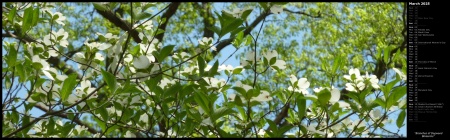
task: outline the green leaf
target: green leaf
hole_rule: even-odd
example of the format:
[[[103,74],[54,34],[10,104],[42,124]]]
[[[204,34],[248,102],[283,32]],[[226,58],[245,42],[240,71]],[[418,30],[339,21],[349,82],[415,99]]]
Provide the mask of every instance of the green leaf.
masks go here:
[[[157,29],[157,33],[156,31],[155,35],[158,35],[165,32],[165,31],[161,29]]]
[[[333,104],[330,109],[330,113],[332,113],[337,110],[339,109],[339,102],[338,104],[337,102]]]
[[[8,20],[13,26],[14,24],[14,19],[16,15],[17,12],[16,7],[12,7],[8,14]]]
[[[141,46],[137,45],[131,49],[130,54],[134,56],[137,56],[139,51],[140,51],[140,47]],[[100,36],[99,37],[100,39]]]
[[[197,57],[197,58],[199,70],[200,76],[203,76],[204,70],[205,66],[206,68],[205,60],[200,56]]]
[[[117,88],[117,84],[115,83],[117,83],[116,79],[114,75],[102,69],[101,71],[103,78],[107,84],[109,88],[111,94],[114,94]]]
[[[264,10],[267,10],[268,8],[267,2],[259,2],[259,3]]]
[[[239,32],[244,32],[242,31],[246,29],[246,27],[239,27],[231,31],[230,35],[231,37],[235,37]]]
[[[156,5],[155,3],[146,3],[142,8],[143,11],[147,10],[147,9]]]
[[[122,119],[120,120],[125,121],[129,121],[129,118],[132,117],[133,113],[134,115],[134,111],[131,109],[124,109],[122,113]],[[164,108],[163,106],[162,108]]]
[[[218,74],[217,70],[218,70],[219,63],[216,59],[216,61],[209,71],[208,74],[209,72],[208,76],[212,77],[217,74]]]
[[[297,99],[298,115],[298,119],[299,117],[300,119],[304,117],[306,113],[306,99],[300,99],[302,98],[299,98],[303,96],[298,96]]]
[[[355,92],[350,92],[347,94],[343,94],[349,97],[359,103],[359,98]]]
[[[228,24],[224,27],[222,27],[222,31],[221,33],[223,36],[228,33],[238,28],[243,22],[243,20],[239,19],[235,19],[234,21],[229,24]]]
[[[329,90],[327,89],[323,89],[325,90],[321,90],[317,95],[318,100],[322,106],[326,106],[331,97],[331,94]]]
[[[108,134],[120,128],[119,125],[114,125],[110,127],[109,128],[106,132],[106,134]]]
[[[9,47],[7,63],[9,67],[14,67],[17,59],[17,51],[12,43],[11,45],[10,43]]]
[[[222,137],[227,138],[232,137],[232,135],[231,135],[220,128],[223,124],[225,121],[221,121],[216,125],[218,128],[219,133]]]
[[[389,61],[390,54],[391,48],[390,47],[386,47],[384,50],[384,54],[383,57],[384,55],[383,59],[385,63],[388,63]]]
[[[269,64],[270,65],[272,66],[273,65],[276,63],[276,57],[274,57],[270,59]]]
[[[372,110],[374,108],[379,106],[380,105],[374,102],[370,102],[372,103],[369,103],[367,107],[369,108],[366,110]]]
[[[106,109],[106,107],[100,107],[95,111],[98,112],[100,114],[103,120],[108,120],[109,118],[108,113]]]
[[[105,130],[106,129],[106,125],[104,121],[101,120],[96,117],[93,117],[94,120],[101,129],[101,130]]]
[[[241,18],[244,20],[246,20],[249,15],[250,15],[253,10],[254,9],[248,9],[242,13]]]
[[[385,100],[387,100],[386,103],[386,108],[388,109],[392,107],[395,103],[396,101],[394,99],[395,95],[393,94],[392,94]]]
[[[151,14],[146,12],[142,12],[142,13],[137,15],[136,18],[136,20],[142,20],[148,18],[149,18],[153,15]]]
[[[31,23],[31,27],[33,27],[37,25],[39,18],[39,10],[40,12],[39,7],[38,7],[34,9],[33,10],[32,20]]]
[[[246,95],[246,90],[244,88],[235,86],[236,87],[232,87],[232,89],[233,89],[242,95]]]
[[[163,95],[167,97],[165,98],[171,97],[178,93],[179,93],[179,92],[182,88],[179,82],[175,82],[177,83],[171,86],[165,91]]]
[[[188,117],[193,119],[197,121],[197,122],[201,122],[202,121],[199,111],[198,113],[198,109],[194,108],[190,108],[188,112],[187,110]]]
[[[284,133],[290,130],[295,126],[293,125],[287,125],[282,127],[277,131],[279,132],[275,134],[279,135],[275,137],[282,137]]]
[[[385,97],[388,97],[391,90],[396,83],[400,81],[399,79],[396,79],[394,80],[383,86],[384,85],[380,85],[380,89],[382,90]]]
[[[342,62],[341,64],[341,58],[338,54],[338,56],[336,56],[333,62],[332,71],[331,70],[332,74],[335,74],[337,69],[341,66]]]
[[[223,107],[216,109],[212,115],[211,116],[211,121],[214,122],[221,117],[226,116],[226,115],[234,113],[234,112],[236,112],[231,109],[227,107]]]
[[[278,131],[278,128],[276,124],[271,120],[270,119],[266,119],[267,123],[268,123],[270,128],[275,135]]]
[[[203,109],[205,113],[209,115],[210,113],[209,105],[209,101],[206,95],[205,94],[205,93],[197,91],[196,93],[195,91],[194,99],[201,108],[202,106],[202,110]]]
[[[244,106],[243,102],[242,102],[241,98],[237,93],[234,100],[234,101],[236,105],[241,106],[241,107]]]
[[[146,80],[145,82],[148,87],[149,87],[150,91],[154,91],[156,87],[160,87],[158,86],[157,86],[160,81],[161,81],[162,77],[162,75],[158,75],[158,76],[151,78],[149,79],[151,80]]]
[[[94,2],[93,4],[94,8],[101,11],[106,11],[110,9],[106,6],[102,4]]]
[[[25,66],[20,64],[18,65],[16,65],[15,69],[16,67],[16,72],[18,73],[19,77],[19,82],[25,82],[25,81],[27,77],[25,72],[25,68],[22,68]]]
[[[238,47],[242,44],[243,40],[243,31],[239,31],[241,32],[238,32],[234,39],[234,41],[232,42],[235,47],[238,48],[240,48]]]
[[[362,109],[357,105],[359,103],[351,102],[346,102],[350,105],[351,109],[352,109],[357,112],[358,112]]]
[[[175,46],[176,45],[170,45],[163,47],[159,55],[158,61],[161,62],[170,54]]]
[[[380,98],[378,98],[373,101],[378,104],[383,108],[385,109],[386,108],[386,104],[384,100]]]
[[[72,110],[69,110],[67,114],[67,119],[72,120],[74,119],[75,115]]]
[[[151,88],[150,91],[155,93],[156,97],[160,97],[164,92],[164,90],[159,86],[155,86],[153,90]],[[160,99],[159,98],[155,98],[155,102],[159,101]]]
[[[257,105],[261,105],[262,103],[258,101],[251,101],[250,103],[250,107],[257,106]]]
[[[290,2],[273,2],[272,4],[276,5],[280,5],[280,6],[288,4]]]
[[[61,131],[63,136],[67,136],[72,130],[76,125],[76,124],[65,123],[62,128]]]
[[[71,93],[72,91],[75,87],[77,83],[76,80],[77,76],[76,74],[72,74],[68,76],[69,77],[64,80],[60,93],[62,102],[63,101],[67,101],[67,99]]]
[[[111,2],[110,1],[109,6],[111,9],[116,9],[116,5],[117,7],[119,3],[117,2]]]
[[[227,12],[223,11],[222,10],[222,14],[221,16],[223,23],[222,25],[221,23],[221,26],[222,28],[229,24],[237,18],[233,17],[233,15]]]
[[[52,116],[48,121],[47,127],[45,128],[47,128],[47,132],[50,132],[51,133],[55,131],[55,121]]]
[[[22,26],[21,35],[24,35],[30,28],[31,30],[31,26],[33,19],[33,14],[34,16],[33,12],[33,10],[34,12],[33,7],[28,7],[30,8],[25,9],[23,16]]]
[[[11,116],[12,114],[12,118],[11,118],[13,123],[16,124],[19,122],[20,118],[19,119],[19,114],[15,107],[13,107],[12,112]]]
[[[243,68],[235,68],[232,73],[233,74],[240,74],[242,72]]]
[[[365,96],[366,98],[367,94],[369,94],[372,88],[370,87],[362,91],[359,95],[359,97],[360,101],[358,102],[363,103],[361,102],[365,101]]]
[[[220,35],[221,29],[220,27],[216,26],[210,26],[206,28],[212,31],[218,35]],[[219,40],[220,38],[222,36],[219,36]]]
[[[397,127],[400,128],[403,126],[403,123],[405,119],[406,113],[404,109],[403,109],[401,113],[399,115],[396,122]]]
[[[136,84],[125,84],[124,88],[118,93],[137,93],[142,92]]]
[[[400,99],[406,94],[406,91],[407,87],[405,86],[401,86],[403,87],[399,87],[392,90],[392,95],[390,96],[393,96],[393,101],[396,102]]]

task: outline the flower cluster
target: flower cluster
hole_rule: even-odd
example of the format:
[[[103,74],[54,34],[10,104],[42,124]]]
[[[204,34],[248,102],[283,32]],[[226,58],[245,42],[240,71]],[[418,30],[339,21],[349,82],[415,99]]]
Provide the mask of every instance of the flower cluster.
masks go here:
[[[271,50],[273,51],[269,51],[263,54],[262,54],[264,59],[264,63],[269,65],[270,67],[276,71],[281,70],[286,68],[286,62],[283,60],[279,60],[275,58],[279,55],[278,54],[276,50]],[[241,66],[246,67],[247,67],[256,63],[260,61],[261,57],[257,56],[256,55],[256,60],[255,57],[256,53],[253,51],[247,53],[244,60],[241,60]]]
[[[352,82],[348,83],[346,83],[346,90],[354,92],[356,92],[364,90],[366,87],[366,86],[370,84],[373,88],[377,89],[380,88],[378,84],[379,80],[378,79],[375,75],[369,75],[367,71],[366,74],[367,75],[360,75],[360,73],[359,69],[355,68],[349,70],[349,75],[344,75],[344,78]]]
[[[297,79],[297,77],[293,75],[290,76],[290,81],[293,86],[289,86],[288,89],[290,91],[299,92],[297,93],[302,93],[304,95],[308,95],[309,93],[307,89],[308,87],[309,89],[310,84],[307,80],[307,78],[303,78]]]

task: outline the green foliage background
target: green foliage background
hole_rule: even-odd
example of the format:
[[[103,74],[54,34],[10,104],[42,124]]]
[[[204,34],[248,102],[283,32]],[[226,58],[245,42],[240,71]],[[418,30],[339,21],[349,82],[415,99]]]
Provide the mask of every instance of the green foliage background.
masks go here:
[[[204,2],[162,3],[17,3],[2,3],[2,49],[7,53],[2,53],[2,110],[3,114],[2,137],[89,137],[93,136],[118,137],[304,137],[377,137],[400,136],[397,130],[404,129],[405,105],[401,103],[406,92],[406,82],[391,69],[396,68],[405,73],[406,69],[406,22],[404,3],[336,3],[291,2],[287,3],[208,3]],[[256,51],[258,58],[275,49],[278,53],[276,59],[286,61],[286,69],[271,68],[274,63],[259,61],[256,66],[244,67],[245,71],[235,70],[226,74],[217,71],[223,62],[217,61],[219,57],[232,57],[239,61],[243,61],[247,52]],[[375,75],[379,80],[380,89],[367,88],[354,93],[345,89],[347,80],[342,77],[352,68],[358,68],[363,76],[367,73]],[[152,54],[157,60],[148,68],[135,71],[152,75],[141,77],[139,82],[131,73],[132,62],[124,62],[127,53],[136,58],[143,54],[140,44],[157,46]],[[290,85],[290,75],[307,78],[310,83],[309,93],[316,95],[318,99],[308,98],[301,94],[287,90]],[[341,94],[340,101],[350,104],[351,109],[340,108],[339,103],[329,104],[330,89],[314,94],[313,88],[332,86],[339,89]],[[35,54],[59,72],[52,76],[64,75],[69,78],[50,80],[42,75],[43,65],[32,60]],[[68,47],[59,44],[65,37],[58,37],[53,46],[41,43],[51,31],[57,32],[60,28],[67,32]],[[77,104],[66,102],[77,90],[83,80],[89,80],[91,89],[80,89],[87,93]],[[263,90],[268,91],[273,99],[267,102],[249,101],[253,97],[257,97]],[[112,47],[106,50],[93,49],[84,42],[110,43]],[[209,46],[196,43],[204,37],[212,37],[217,51],[211,51]],[[225,77],[224,84],[219,88],[211,86],[208,77]],[[87,70],[76,67],[81,63],[73,60],[80,51],[86,59]],[[343,120],[351,116],[353,123],[368,123],[363,127],[348,128]],[[238,8],[248,10],[239,18],[221,10],[233,11]],[[376,109],[382,110],[382,119],[370,118],[368,113]],[[323,136],[306,128],[311,124],[320,124],[314,129],[327,133]],[[30,111],[34,108],[46,112],[41,116],[29,116]],[[148,30],[143,27],[133,27],[148,20],[154,27]],[[397,128],[385,129],[388,119],[395,119]],[[270,13],[274,5],[284,7],[281,14]],[[237,80],[253,88],[248,91],[235,85]],[[41,91],[47,82],[60,88],[50,88],[52,92]],[[67,19],[62,21],[64,25],[57,23],[59,16],[53,15],[58,11]],[[172,57],[183,53],[189,54],[183,61]],[[236,52],[223,54],[226,47],[236,48]],[[104,54],[105,61],[94,59],[96,53]],[[125,66],[119,70],[114,69],[118,59]],[[240,94],[234,101],[228,101],[229,94]],[[113,55],[109,55],[115,46],[123,46]],[[208,118],[212,120],[212,126],[201,124]],[[189,73],[179,73],[195,67],[199,70]],[[117,39],[105,37],[106,32],[116,35]],[[51,50],[58,50],[57,56],[49,56]],[[29,98],[47,105],[30,102]],[[331,126],[343,125],[334,131]],[[83,101],[87,106],[76,105]],[[79,131],[75,126],[84,126]],[[263,136],[257,133],[266,130]],[[168,86],[161,86],[164,80]],[[141,120],[145,114],[148,120]],[[146,37],[139,38],[140,33]],[[211,68],[204,69],[209,64]],[[95,94],[89,94],[95,89]]]

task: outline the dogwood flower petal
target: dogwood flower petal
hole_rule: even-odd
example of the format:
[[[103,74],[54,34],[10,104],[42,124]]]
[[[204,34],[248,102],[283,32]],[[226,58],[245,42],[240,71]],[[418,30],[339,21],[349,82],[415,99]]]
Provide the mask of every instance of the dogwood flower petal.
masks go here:
[[[407,79],[405,74],[403,72],[396,68],[392,68],[401,78],[401,79],[405,81]]]
[[[286,68],[286,62],[282,60],[276,60],[275,64],[271,66],[276,66],[281,70]]]
[[[204,126],[213,126],[212,122],[209,116],[208,118],[207,118],[203,120],[202,119],[201,125]]]
[[[332,88],[331,91],[331,97],[329,101],[329,102],[333,104],[337,102],[338,101],[339,101],[341,95],[340,90],[336,88]]]
[[[133,64],[135,68],[140,69],[145,69],[149,67],[150,66],[150,62],[148,58],[144,55],[139,56],[141,57],[135,58],[133,60]]]
[[[261,91],[261,94],[259,96],[255,97],[252,98],[251,101],[257,101],[262,102],[269,101],[273,99],[270,95],[270,93],[266,91]]]
[[[283,8],[281,6],[277,5],[273,5],[270,9],[271,12],[275,14],[281,14],[279,13],[283,12]]]
[[[298,87],[302,89],[305,89],[309,87],[310,85],[310,84],[307,80],[307,78],[300,78],[298,81]]]

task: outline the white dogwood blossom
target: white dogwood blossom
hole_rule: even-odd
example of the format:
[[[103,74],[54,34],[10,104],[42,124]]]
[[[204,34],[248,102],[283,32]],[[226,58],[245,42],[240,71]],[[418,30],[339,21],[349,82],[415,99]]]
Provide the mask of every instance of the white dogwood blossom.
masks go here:
[[[242,14],[246,11],[249,10],[253,10],[250,8],[246,8],[242,9],[238,8],[234,8],[236,9],[233,9],[233,11],[223,10],[226,12],[230,14],[235,18],[241,18]]]
[[[236,94],[230,94],[227,99],[229,100],[227,101],[233,102],[235,100]]]
[[[211,77],[203,77],[203,78],[208,84],[209,85],[208,88],[217,88],[219,89],[225,85],[225,80],[223,79],[219,79],[221,80]]]
[[[362,76],[360,75],[360,71],[356,68],[354,68],[349,70],[349,75],[344,75],[343,77],[348,80],[350,81],[350,83],[346,83],[346,90],[354,92],[358,92],[365,89],[368,83],[371,87],[372,87],[376,89],[380,88],[378,84],[379,80],[378,79],[375,75],[369,75],[367,71],[366,74]]]
[[[259,95],[256,97],[251,97],[253,98],[249,101],[256,101],[263,102],[270,101],[274,98],[271,97],[269,92],[262,90],[260,95]]]
[[[317,129],[316,128],[317,124],[312,124],[308,126],[302,125],[304,127],[309,131],[313,133],[316,133],[321,135],[325,135],[325,132],[320,131]]]
[[[281,14],[279,13],[283,12],[283,8],[281,6],[277,5],[273,5],[270,9],[271,12],[275,14]]]
[[[201,45],[207,46],[211,46],[213,41],[213,38],[212,37],[206,38],[208,37],[203,37],[202,40],[198,40],[198,43]]]
[[[289,86],[288,89],[290,91],[300,92],[304,95],[310,94],[309,93],[307,89],[308,87],[309,89],[310,84],[307,80],[307,78],[303,78],[297,79],[297,77],[293,75],[290,76],[290,80],[291,84],[295,87]]]
[[[332,105],[333,104],[339,101],[341,94],[339,89],[335,88],[332,86],[331,93],[331,97],[329,101]]]
[[[406,81],[407,79],[406,75],[400,70],[396,68],[391,68],[400,76],[401,80]]]
[[[244,67],[250,64],[253,65],[255,62],[255,52],[253,51],[249,52],[248,52],[245,57],[245,60],[241,60],[241,66],[245,66]],[[256,56],[256,61],[258,62],[260,61],[260,57],[258,56]]]
[[[95,48],[99,50],[104,50],[109,49],[112,45],[108,43],[90,42],[92,43],[90,43],[88,42],[89,38],[87,38],[85,42],[83,43],[91,49],[91,50]]]
[[[147,69],[150,65],[150,60],[144,55],[139,56],[138,58],[134,58],[133,61],[133,66],[138,69]]]
[[[247,93],[248,91],[249,90],[253,88],[249,85],[245,84],[244,84],[240,81],[238,81],[234,84],[236,84],[236,87],[240,87],[243,88]]]

